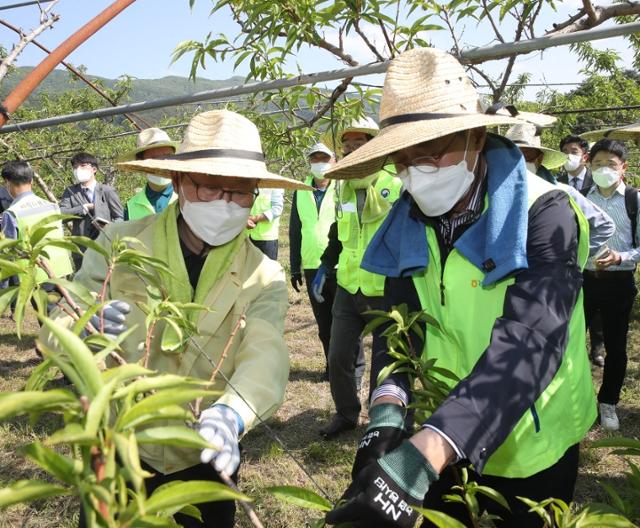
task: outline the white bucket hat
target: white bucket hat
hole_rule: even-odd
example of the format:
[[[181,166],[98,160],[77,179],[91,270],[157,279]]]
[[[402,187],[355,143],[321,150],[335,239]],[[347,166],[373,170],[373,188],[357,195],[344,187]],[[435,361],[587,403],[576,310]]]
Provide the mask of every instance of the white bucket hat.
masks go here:
[[[557,168],[563,165],[567,159],[567,155],[557,150],[541,146],[541,139],[539,135],[536,135],[537,129],[535,125],[530,123],[515,124],[506,131],[505,137],[509,139],[519,147],[535,149],[541,151],[544,155],[541,165],[550,170]]]
[[[119,163],[119,167],[126,171],[145,172],[169,177],[174,173],[197,173],[215,176],[224,176],[259,180],[258,185],[263,188],[285,188],[311,190],[312,188],[296,180],[284,177],[267,170],[258,130],[254,123],[238,113],[226,110],[214,110],[201,113],[192,118],[186,130],[183,141],[174,155],[156,159],[141,160]]]
[[[328,177],[340,179],[360,178],[376,172],[382,168],[388,155],[401,149],[435,139],[456,132],[478,127],[522,122],[515,118],[501,113],[487,113],[483,111],[478,94],[459,61],[447,52],[433,48],[418,48],[403,53],[391,61],[386,74],[380,109],[380,132],[371,140],[341,160],[326,173]]]
[[[322,142],[318,142],[311,147],[307,152],[307,157],[309,157],[315,153],[323,153],[330,156],[331,158],[335,158],[333,151]]]
[[[137,159],[137,155],[151,148],[166,147],[172,147],[175,153],[180,143],[176,141],[173,141],[165,131],[159,128],[152,127],[143,130],[137,135],[136,148],[124,155],[121,159],[121,161],[128,161]]]
[[[350,132],[367,134],[371,136],[376,136],[380,130],[378,124],[370,117],[365,116],[358,119],[353,120],[347,127],[336,132],[335,140],[334,142],[333,131],[330,127],[323,136],[323,142],[331,147],[334,152],[341,154],[342,152],[342,139],[345,134]]]

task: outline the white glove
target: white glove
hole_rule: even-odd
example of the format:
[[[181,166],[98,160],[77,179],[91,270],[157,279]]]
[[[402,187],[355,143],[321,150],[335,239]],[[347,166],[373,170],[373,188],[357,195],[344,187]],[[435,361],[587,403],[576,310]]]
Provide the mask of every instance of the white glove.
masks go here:
[[[238,440],[240,431],[239,416],[234,410],[227,406],[219,404],[211,407],[203,411],[200,416],[198,432],[205,440],[216,447],[216,449],[203,449],[201,453],[201,463],[211,463],[217,472],[223,472],[229,476],[234,474],[240,463],[240,454]]]
[[[123,332],[127,330],[127,325],[124,324],[126,320],[126,316],[130,311],[130,305],[123,301],[117,300],[113,300],[103,307],[102,314],[104,318],[104,334],[114,339]],[[100,331],[100,310],[98,313],[91,317],[90,321],[96,330]]]

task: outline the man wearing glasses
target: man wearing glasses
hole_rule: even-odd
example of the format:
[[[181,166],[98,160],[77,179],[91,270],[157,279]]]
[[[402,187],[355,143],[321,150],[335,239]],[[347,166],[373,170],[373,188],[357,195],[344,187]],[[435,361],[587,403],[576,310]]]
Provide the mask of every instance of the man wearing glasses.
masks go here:
[[[170,328],[159,322],[153,335],[148,367],[153,370],[209,380],[215,365],[221,370],[210,389],[222,393],[216,400],[205,400],[197,427],[200,435],[219,449],[196,450],[159,445],[139,446],[142,467],[154,475],[144,481],[149,495],[159,486],[173,481],[220,480],[218,472],[236,479],[240,458],[239,439],[258,422],[271,416],[282,403],[289,370],[288,352],[283,337],[287,300],[287,286],[281,265],[265,256],[248,241],[246,225],[259,185],[264,188],[309,189],[306,185],[267,171],[259,135],[255,124],[238,114],[223,109],[195,115],[176,154],[159,159],[136,160],[120,164],[123,169],[170,177],[178,199],[159,214],[108,226],[96,241],[107,249],[115,237],[132,237],[142,242],[151,255],[165,262],[171,273],[163,281],[172,302],[204,304],[208,309],[189,315],[199,332],[182,343],[179,350],[167,353],[161,349],[162,336]],[[147,301],[147,291],[142,280],[125,266],[116,268],[109,287],[111,301],[105,310],[104,334],[115,336],[132,327],[137,326],[121,345],[123,358],[130,364],[140,360],[146,332],[145,316],[135,301]],[[233,527],[235,508],[233,500],[200,504],[203,522],[179,513],[175,515],[176,522],[185,527]],[[99,291],[106,274],[105,259],[95,251],[88,250],[76,279],[92,291]],[[224,357],[223,352],[233,330],[238,330]],[[60,315],[59,322],[71,324]]]
[[[619,421],[616,410],[625,376],[627,361],[626,345],[630,314],[637,291],[634,278],[635,269],[640,257],[637,240],[638,190],[625,184],[624,177],[627,167],[627,150],[620,142],[609,139],[602,139],[593,146],[589,155],[594,183],[586,197],[607,213],[613,220],[616,226],[615,232],[608,242],[608,248],[588,261],[584,275],[584,292],[585,314],[588,327],[599,312],[601,318],[606,356],[604,362],[603,380],[598,395],[601,425],[604,429],[615,431],[619,429]]]

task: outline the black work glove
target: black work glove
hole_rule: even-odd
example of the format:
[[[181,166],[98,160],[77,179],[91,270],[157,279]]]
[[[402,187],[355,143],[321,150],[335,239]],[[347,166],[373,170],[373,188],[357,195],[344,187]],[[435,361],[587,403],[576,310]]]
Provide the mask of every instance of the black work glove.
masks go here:
[[[291,274],[291,276],[290,281],[293,288],[296,292],[300,293],[300,287],[302,286],[303,282],[302,274],[300,272],[296,272]]]
[[[369,412],[370,422],[364,435],[359,443],[351,473],[352,481],[367,466],[389,452],[395,449],[408,435],[404,428],[406,410],[403,406],[389,403],[371,406]]]
[[[410,441],[406,440],[398,448],[383,456],[380,460],[371,464],[359,473],[352,484],[354,494],[352,498],[326,514],[326,523],[333,525],[344,523],[353,523],[359,527],[394,528],[413,528],[421,514],[414,509],[421,506],[431,484],[438,480],[438,475],[430,464]]]

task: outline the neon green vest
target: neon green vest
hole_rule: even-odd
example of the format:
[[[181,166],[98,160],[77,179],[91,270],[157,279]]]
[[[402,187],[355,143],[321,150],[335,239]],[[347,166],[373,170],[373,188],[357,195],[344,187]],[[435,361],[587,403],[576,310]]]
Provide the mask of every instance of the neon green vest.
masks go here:
[[[357,211],[357,199],[354,192],[350,200],[344,203],[341,193],[339,207],[337,215],[338,231],[338,237],[342,244],[342,250],[339,257],[337,276],[337,283],[353,295],[360,289],[365,296],[382,296],[384,292],[385,277],[380,275],[363,270],[360,266],[364,253],[371,240],[386,217],[386,214],[373,222],[361,224]],[[398,199],[402,185],[399,179],[385,171],[380,171],[379,176],[374,185],[375,191],[381,195],[386,201],[392,204]]]
[[[588,357],[585,351],[585,328],[582,291],[580,292],[569,325],[569,337],[562,363],[554,378],[529,411],[525,413],[505,441],[488,460],[484,470],[485,474],[514,478],[528,477],[556,463],[569,447],[581,441],[595,420],[596,414],[595,400]],[[492,331],[496,319],[502,316],[506,290],[516,279],[508,278],[487,287],[481,286],[485,274],[454,248],[449,255],[443,272],[435,232],[428,226],[429,265],[423,273],[413,278],[423,309],[440,323],[441,330],[428,325],[424,354],[430,358],[437,358],[437,366],[453,371],[462,379],[467,376],[490,343]],[[579,208],[570,200],[579,224],[578,262],[582,269],[585,265],[589,248],[588,223]],[[544,193],[558,188],[531,174],[528,181],[529,207]],[[442,380],[452,386],[452,381]]]
[[[297,208],[301,224],[301,253],[303,269],[317,269],[321,263],[320,258],[327,246],[329,230],[336,218],[335,205],[335,182],[331,181],[325,192],[319,211],[312,191],[298,190],[296,194],[297,198]],[[313,184],[313,176],[310,176],[305,183],[309,185]]]
[[[17,221],[18,233],[19,240],[26,234],[26,230],[41,220],[55,214],[60,214],[59,207],[55,204],[42,199],[34,194],[31,194],[12,204],[5,212],[11,213]],[[58,279],[74,273],[69,251],[58,247],[49,246],[45,249],[50,258],[45,259],[54,274]],[[61,220],[57,220],[50,225],[56,225],[56,229],[49,232],[44,238],[47,239],[59,239],[63,237],[63,229]],[[48,277],[42,269],[38,268],[36,274],[37,281],[46,280]]]
[[[134,195],[127,203],[128,216],[129,220],[136,220],[156,213],[154,206],[150,202],[146,194],[146,189],[143,190]],[[177,195],[174,191],[169,201],[169,204],[173,202],[177,199]]]
[[[250,237],[254,240],[260,241],[267,240],[278,240],[280,217],[279,217],[270,222],[259,222],[254,229],[249,230]],[[255,200],[250,215],[256,215],[261,214],[271,209],[271,195],[273,190],[260,188],[258,196]]]

